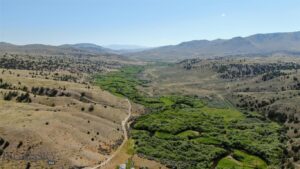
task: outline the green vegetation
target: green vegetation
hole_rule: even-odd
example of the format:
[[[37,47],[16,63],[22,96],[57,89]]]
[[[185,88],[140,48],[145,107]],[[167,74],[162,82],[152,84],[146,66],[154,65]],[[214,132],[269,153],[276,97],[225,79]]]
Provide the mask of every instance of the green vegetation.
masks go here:
[[[202,108],[191,108],[169,109],[159,112],[148,114],[139,118],[133,126],[132,138],[136,140],[136,151],[141,154],[158,160],[168,165],[175,166],[182,168],[210,168],[216,160],[231,153],[233,149],[239,149],[247,151],[250,154],[255,155],[260,157],[269,164],[279,165],[282,152],[282,145],[279,140],[280,126],[274,123],[262,121],[258,119],[247,118],[241,115],[237,115],[237,111],[233,109],[212,109],[204,107]],[[247,164],[246,160],[240,162]]]
[[[225,157],[219,161],[218,165],[217,165],[216,169],[257,169],[266,169],[267,167],[267,165],[263,160],[256,156],[250,155],[242,151],[238,150],[234,150],[232,154],[232,155]]]
[[[127,155],[128,154],[133,155],[134,153],[134,140],[130,139],[129,138],[125,145]]]
[[[105,75],[96,75],[95,77],[96,81],[94,82],[102,87],[102,89],[107,90],[112,93],[121,96],[125,96],[131,99],[138,99],[141,97],[138,93],[137,88],[136,90],[135,86],[144,84],[143,83],[143,82],[135,78],[136,74],[140,73],[143,69],[144,68],[135,66],[131,67],[126,67],[119,71],[110,73]]]
[[[145,81],[138,80],[137,76],[143,69],[139,67],[129,67],[117,72],[96,76],[96,83],[105,89],[117,95],[125,96],[135,102],[143,105],[152,112],[138,118],[132,126],[131,135],[135,142],[135,152],[143,156],[160,161],[170,167],[189,169],[203,169],[210,168],[218,164],[219,168],[230,166],[239,166],[239,164],[254,168],[252,161],[259,163],[259,167],[264,168],[270,164],[279,166],[283,152],[283,145],[280,140],[281,127],[275,123],[268,121],[264,121],[254,116],[250,116],[241,112],[230,106],[225,106],[216,108],[208,105],[196,96],[185,96],[175,95],[154,97],[150,97],[138,91],[136,85],[145,85]],[[233,157],[242,157],[233,161],[227,158],[229,154],[236,155]]]
[[[97,85],[101,86],[101,88],[110,92],[118,96],[125,97],[135,102],[147,106],[145,107],[158,108],[165,104],[159,98],[155,98],[145,97],[136,89],[136,86],[145,84],[148,82],[137,79],[136,77],[139,73],[143,71],[143,67],[137,66],[132,66],[128,67],[125,67],[119,71],[115,72],[111,72],[107,74],[103,75],[96,75],[94,78]]]
[[[219,117],[223,117],[224,119],[224,121],[228,122],[234,120],[238,120],[243,119],[243,114],[237,110],[232,108],[217,108],[203,107],[201,110],[205,112],[209,113],[209,115]]]
[[[193,142],[196,142],[204,144],[219,145],[221,145],[221,143],[218,139],[211,137],[207,137],[203,136],[205,137],[201,137],[194,139],[193,138]]]
[[[191,130],[186,130],[188,131],[184,131],[176,135],[180,138],[185,139],[190,139],[198,137],[200,135],[199,132]]]

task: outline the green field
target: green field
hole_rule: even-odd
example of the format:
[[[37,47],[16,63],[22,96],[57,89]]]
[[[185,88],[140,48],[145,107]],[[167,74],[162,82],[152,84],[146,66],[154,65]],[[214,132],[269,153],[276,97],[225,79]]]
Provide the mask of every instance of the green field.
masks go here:
[[[138,118],[132,125],[131,136],[135,141],[135,152],[145,157],[156,160],[170,167],[175,167],[185,169],[208,169],[215,165],[220,169],[229,166],[246,166],[250,168],[260,167],[265,169],[267,165],[279,166],[283,152],[283,145],[280,140],[281,127],[277,124],[270,121],[263,121],[256,117],[247,115],[234,108],[229,106],[219,107],[213,107],[196,96],[192,96],[174,95],[150,97],[138,91],[136,86],[145,84],[145,81],[138,80],[137,76],[143,69],[139,67],[130,67],[117,72],[96,76],[95,82],[103,88],[117,95],[120,95],[128,98],[135,102],[143,105],[152,112]],[[230,159],[226,156],[230,155],[231,153],[233,157],[241,157],[238,159]],[[251,164],[255,163],[259,163],[259,167]]]
[[[250,155],[242,151],[238,150],[234,150],[232,154],[232,155],[225,157],[219,161],[218,165],[217,165],[216,169],[232,169],[230,168],[239,169],[254,169],[252,168],[259,169],[266,169],[267,167],[267,165],[265,161],[264,161],[260,158],[256,156]]]

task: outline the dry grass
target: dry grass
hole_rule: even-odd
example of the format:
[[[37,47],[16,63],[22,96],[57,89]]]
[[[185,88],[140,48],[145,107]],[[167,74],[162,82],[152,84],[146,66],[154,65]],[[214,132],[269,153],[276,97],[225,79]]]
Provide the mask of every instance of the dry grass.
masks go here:
[[[105,169],[114,169],[121,164],[126,164],[130,159],[133,163],[135,168],[149,167],[147,168],[150,169],[167,169],[166,167],[158,162],[154,161],[139,157],[139,156],[133,153],[133,140],[129,139],[125,144],[125,146],[119,152],[112,160],[112,161],[105,166]]]
[[[4,82],[8,82],[18,87],[26,86],[29,90],[33,87],[44,87],[53,88],[66,87],[65,92],[71,93],[70,97],[63,96],[49,97],[30,94],[32,101],[31,103],[19,103],[14,100],[8,101],[3,101],[3,93],[10,91],[1,88],[0,99],[0,135],[11,143],[5,152],[12,152],[16,154],[28,153],[33,154],[40,152],[51,152],[55,154],[56,159],[56,163],[53,167],[85,166],[95,164],[105,159],[115,148],[123,137],[121,127],[121,122],[127,115],[127,103],[125,99],[118,98],[96,87],[87,88],[88,85],[70,82],[56,81],[42,77],[32,78],[29,74],[30,71],[20,70],[11,70],[11,74],[6,71],[1,76]],[[18,166],[27,165],[22,161],[11,160],[0,164],[6,168],[11,168]],[[44,161],[32,162],[32,167],[39,166],[49,167],[49,165]],[[87,101],[81,101],[80,96],[84,91]],[[21,140],[24,144],[18,150],[17,146]],[[92,111],[87,110],[92,104],[95,109]],[[102,152],[98,150],[101,145]],[[106,149],[108,154],[102,151]],[[84,107],[84,112],[80,109]]]

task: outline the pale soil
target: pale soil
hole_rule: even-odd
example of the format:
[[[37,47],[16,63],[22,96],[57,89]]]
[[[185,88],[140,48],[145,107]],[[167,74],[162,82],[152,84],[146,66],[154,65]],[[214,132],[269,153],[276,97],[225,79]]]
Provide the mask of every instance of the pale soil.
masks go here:
[[[155,161],[150,160],[142,158],[136,155],[134,155],[132,159],[134,161],[135,165],[137,168],[142,167],[148,167],[150,169],[166,169],[168,168],[163,165]]]
[[[134,165],[135,168],[137,169],[141,167],[147,167],[150,169],[167,169],[165,166],[155,161],[139,157],[139,156],[128,151],[128,149],[130,149],[128,142],[129,141],[127,141],[117,154],[111,160],[111,161],[104,166],[96,169],[114,169],[121,164],[126,164],[130,158],[133,161]]]

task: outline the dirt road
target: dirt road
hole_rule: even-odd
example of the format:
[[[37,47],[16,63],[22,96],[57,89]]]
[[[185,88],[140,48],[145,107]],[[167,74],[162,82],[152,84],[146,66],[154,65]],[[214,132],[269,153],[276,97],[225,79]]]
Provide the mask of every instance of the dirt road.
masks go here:
[[[122,143],[115,152],[104,161],[100,164],[95,166],[89,167],[84,168],[86,169],[99,169],[105,167],[119,152],[125,144],[128,139],[128,135],[127,126],[128,121],[131,115],[131,108],[132,106],[129,100],[127,99],[126,99],[128,103],[129,107],[128,108],[128,115],[122,122],[122,128],[124,135],[124,139]]]

